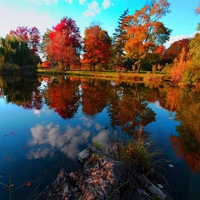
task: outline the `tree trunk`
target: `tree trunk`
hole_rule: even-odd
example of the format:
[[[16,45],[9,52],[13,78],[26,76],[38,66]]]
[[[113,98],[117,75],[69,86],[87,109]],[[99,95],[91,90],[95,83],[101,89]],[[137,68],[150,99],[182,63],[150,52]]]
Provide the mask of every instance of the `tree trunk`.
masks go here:
[[[139,63],[137,65],[137,73],[140,73],[141,67],[141,61],[139,61]]]

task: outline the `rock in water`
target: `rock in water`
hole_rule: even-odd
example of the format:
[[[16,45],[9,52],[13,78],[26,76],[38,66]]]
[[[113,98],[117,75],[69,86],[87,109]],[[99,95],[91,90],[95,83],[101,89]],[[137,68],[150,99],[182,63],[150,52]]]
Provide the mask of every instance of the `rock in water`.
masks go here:
[[[78,154],[78,160],[82,163],[86,162],[88,160],[92,153],[92,150],[89,148],[87,148],[85,149]]]

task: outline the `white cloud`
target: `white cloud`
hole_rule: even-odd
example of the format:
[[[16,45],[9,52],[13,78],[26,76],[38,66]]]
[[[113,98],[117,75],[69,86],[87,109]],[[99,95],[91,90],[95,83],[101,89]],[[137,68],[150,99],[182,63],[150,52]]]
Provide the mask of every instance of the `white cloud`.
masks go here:
[[[103,129],[103,130],[99,132],[99,133],[92,138],[93,143],[95,140],[98,141],[102,146],[103,144],[103,150],[106,154],[108,151],[108,149],[110,145],[108,142],[108,134],[107,130]]]
[[[48,28],[53,26],[56,22],[51,19],[50,15],[46,13],[42,13],[38,14],[35,12],[31,10],[29,10],[23,11],[17,8],[12,8],[4,6],[0,6],[0,19],[7,19],[5,20],[0,20],[0,27],[2,27],[0,30],[0,37],[4,37],[3,38],[11,31],[9,30],[14,30],[19,26],[26,26],[30,28],[35,26],[36,27],[39,29],[41,34],[43,34],[46,30]]]
[[[79,4],[83,5],[86,1],[87,0],[79,0]]]
[[[86,17],[95,16],[95,15],[100,13],[100,9],[97,1],[94,0],[93,2],[87,4],[88,9],[86,9],[88,10],[82,13],[84,17],[85,16]]]
[[[88,10],[82,13],[84,17],[94,17],[95,16],[95,12],[93,11]]]
[[[51,3],[56,3],[59,1],[57,0],[27,0],[30,2],[36,3],[37,5],[41,5],[42,1],[43,2],[48,5],[53,4]]]
[[[40,110],[34,109],[33,111],[35,115],[40,116],[41,112]]]
[[[29,0],[27,1],[32,2],[38,5],[42,5],[41,4],[39,0]]]
[[[87,127],[88,128],[92,127],[94,122],[94,121],[88,117],[81,117],[80,120],[83,121],[83,125]]]
[[[64,0],[70,4],[72,4],[72,0]]]
[[[96,131],[100,131],[102,128],[102,126],[98,123],[96,123],[95,126]]]
[[[111,0],[103,0],[102,4],[102,8],[105,9],[109,8],[111,5]]]

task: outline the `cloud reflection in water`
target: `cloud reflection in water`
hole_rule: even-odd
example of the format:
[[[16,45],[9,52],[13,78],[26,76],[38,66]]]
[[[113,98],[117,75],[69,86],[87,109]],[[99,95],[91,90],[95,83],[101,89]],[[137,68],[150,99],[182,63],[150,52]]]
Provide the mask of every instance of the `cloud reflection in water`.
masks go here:
[[[31,128],[32,138],[29,140],[28,145],[29,147],[33,147],[27,155],[28,159],[32,159],[43,158],[48,155],[53,156],[53,154],[54,150],[58,149],[62,152],[66,154],[69,158],[74,159],[75,159],[78,153],[80,152],[79,145],[86,143],[87,143],[90,133],[88,130],[84,130],[79,126],[74,127],[74,128],[69,125],[67,126],[65,131],[62,133],[59,125],[53,125],[53,123],[51,123],[45,126],[38,124],[34,127]],[[35,147],[39,146],[37,149]]]

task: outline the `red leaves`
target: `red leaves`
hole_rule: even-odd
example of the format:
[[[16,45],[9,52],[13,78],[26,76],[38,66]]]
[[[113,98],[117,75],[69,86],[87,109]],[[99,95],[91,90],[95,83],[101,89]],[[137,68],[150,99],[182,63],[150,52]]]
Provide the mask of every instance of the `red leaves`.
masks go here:
[[[90,27],[85,30],[85,36],[84,40],[85,48],[85,54],[83,54],[83,63],[87,63],[92,64],[96,62],[101,63],[101,64],[106,63],[106,62],[110,57],[111,42],[107,32],[101,29],[102,28],[98,25],[95,25]]]
[[[32,184],[30,182],[25,182],[24,186],[28,187]]]
[[[47,45],[46,52],[47,50],[48,57],[54,61],[55,62],[60,62],[64,67],[67,64],[71,65],[72,64],[77,64],[75,63],[79,60],[78,55],[80,53],[78,53],[81,48],[82,39],[80,35],[79,29],[76,25],[75,21],[70,18],[64,17],[57,25],[53,27],[53,31],[50,32],[49,35],[50,42]]]
[[[49,68],[50,66],[50,62],[48,61],[44,62],[40,65],[44,68]]]
[[[31,53],[34,54],[38,51],[38,47],[40,39],[40,35],[39,30],[35,27],[29,28],[25,26],[21,26],[23,27],[17,27],[16,31],[12,30],[11,30],[9,34],[12,35],[16,35],[28,43]]]
[[[12,30],[11,30],[9,34],[12,35],[14,34],[20,37],[21,39],[26,41],[27,42],[28,42],[29,36],[28,37],[29,32],[28,34],[29,31],[27,27],[25,26],[26,27],[23,26],[21,27],[17,27],[16,31]]]
[[[157,55],[162,56],[164,54],[165,48],[162,44],[161,46],[159,46],[155,49],[154,53],[159,54]]]

